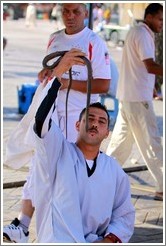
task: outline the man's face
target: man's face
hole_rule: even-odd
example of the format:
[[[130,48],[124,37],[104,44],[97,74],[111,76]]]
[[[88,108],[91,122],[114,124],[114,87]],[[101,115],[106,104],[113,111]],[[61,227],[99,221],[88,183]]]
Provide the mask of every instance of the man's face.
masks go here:
[[[151,15],[149,14],[148,18],[149,22],[149,26],[154,33],[160,33],[162,31],[163,27],[163,13],[164,12],[160,11],[155,15]]]
[[[84,114],[81,120],[76,123],[76,127],[79,133],[79,139],[83,140],[86,144],[95,145],[100,145],[103,139],[104,139],[108,136],[109,132],[108,123],[108,117],[105,111],[101,109],[93,107],[91,107],[89,108],[88,127],[88,131],[86,131],[86,115]]]
[[[62,9],[62,16],[64,24],[66,28],[66,33],[69,34],[74,34],[80,32],[84,27],[84,19],[87,18],[88,14],[86,9],[84,5],[79,3],[69,4],[65,3],[67,4],[63,4]]]

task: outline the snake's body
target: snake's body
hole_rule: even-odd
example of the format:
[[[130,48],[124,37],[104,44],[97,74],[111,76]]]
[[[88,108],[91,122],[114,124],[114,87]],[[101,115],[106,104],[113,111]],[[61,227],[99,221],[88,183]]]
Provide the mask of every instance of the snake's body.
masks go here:
[[[54,52],[48,55],[44,58],[42,63],[44,68],[50,69],[51,70],[55,68],[59,63],[60,61],[67,51],[56,51],[58,52]],[[88,120],[89,108],[91,92],[91,88],[92,72],[91,64],[89,60],[85,57],[84,56],[80,56],[84,61],[86,66],[87,66],[88,77],[87,84],[87,93],[86,110],[86,130],[88,130]],[[68,114],[67,110],[68,98],[72,83],[72,73],[70,68],[69,73],[69,83],[67,91],[66,100],[65,108],[66,120],[66,139],[67,137],[67,120]],[[48,62],[54,58],[57,58],[55,57],[59,57],[57,60],[50,65],[48,65]]]

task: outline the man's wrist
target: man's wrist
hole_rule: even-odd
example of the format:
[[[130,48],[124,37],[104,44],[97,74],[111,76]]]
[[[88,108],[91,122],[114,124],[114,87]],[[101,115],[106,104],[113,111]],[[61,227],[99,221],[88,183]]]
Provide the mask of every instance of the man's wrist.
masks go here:
[[[61,68],[56,67],[53,69],[52,75],[56,77],[61,84],[61,82],[62,73],[60,69]]]
[[[117,236],[112,233],[107,234],[104,238],[104,239],[108,239],[111,243],[122,243],[122,242]]]

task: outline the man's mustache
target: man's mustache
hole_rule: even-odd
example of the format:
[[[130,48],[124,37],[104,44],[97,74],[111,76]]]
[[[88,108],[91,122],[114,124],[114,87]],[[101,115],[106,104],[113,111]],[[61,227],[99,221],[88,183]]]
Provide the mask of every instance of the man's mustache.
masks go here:
[[[98,133],[97,126],[94,127],[93,125],[91,128],[90,127],[88,131],[95,131],[93,132]]]

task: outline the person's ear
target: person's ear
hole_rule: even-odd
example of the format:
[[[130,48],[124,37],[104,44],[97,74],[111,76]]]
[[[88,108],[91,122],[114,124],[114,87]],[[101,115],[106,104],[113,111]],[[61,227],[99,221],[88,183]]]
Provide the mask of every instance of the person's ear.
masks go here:
[[[85,18],[88,18],[89,14],[87,9],[85,13]]]
[[[153,15],[149,14],[148,15],[147,13],[146,20],[148,23],[151,22],[152,18],[153,20]]]
[[[79,132],[80,128],[80,121],[77,121],[75,125],[77,131]]]

